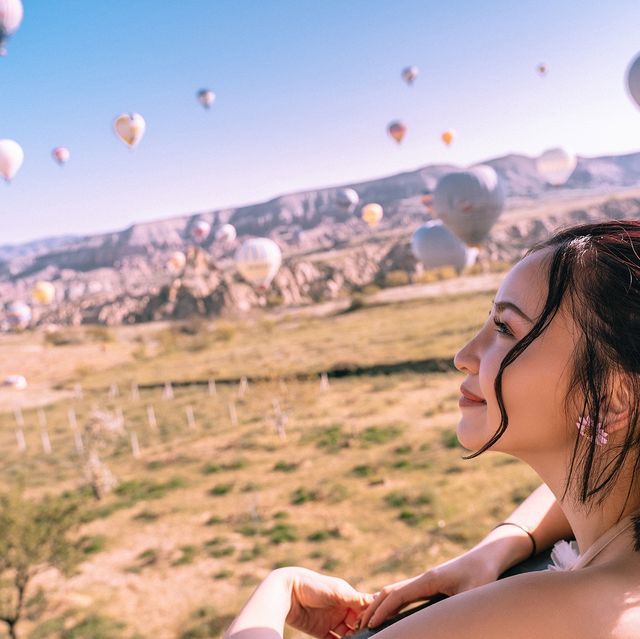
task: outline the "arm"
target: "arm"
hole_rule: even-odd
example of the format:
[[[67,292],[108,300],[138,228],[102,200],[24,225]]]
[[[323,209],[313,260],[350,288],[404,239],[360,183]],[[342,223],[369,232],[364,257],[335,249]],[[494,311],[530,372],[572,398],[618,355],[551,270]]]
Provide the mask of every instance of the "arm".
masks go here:
[[[255,590],[239,614],[224,635],[224,639],[282,639],[285,621],[290,608],[291,598],[291,586],[283,570],[275,570],[267,576]]]
[[[375,627],[407,605],[442,593],[450,596],[465,592],[494,581],[509,568],[528,558],[532,550],[531,538],[517,526],[502,526],[491,531],[475,546],[461,555],[432,568],[420,575],[384,587],[374,601],[362,615],[361,626]],[[505,519],[526,526],[532,533],[539,551],[544,550],[560,539],[571,536],[571,529],[553,494],[543,483]]]
[[[260,584],[225,634],[223,639],[282,639],[285,623],[311,636],[326,639],[343,636],[355,628],[357,617],[372,600],[372,596],[356,590],[344,580],[298,567],[288,567],[275,570]]]
[[[542,484],[527,497],[505,520],[527,526],[536,541],[538,552],[550,547],[558,540],[571,537],[572,531],[566,518],[554,495],[546,485]],[[526,559],[531,554],[531,541],[525,533],[515,526],[502,526],[489,532],[474,548],[487,554],[487,559],[497,576],[512,566]]]

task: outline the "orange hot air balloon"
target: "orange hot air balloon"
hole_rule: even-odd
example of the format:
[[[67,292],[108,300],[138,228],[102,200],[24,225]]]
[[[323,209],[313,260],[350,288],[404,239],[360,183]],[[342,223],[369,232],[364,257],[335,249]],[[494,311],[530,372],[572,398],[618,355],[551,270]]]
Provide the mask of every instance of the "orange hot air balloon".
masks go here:
[[[394,121],[389,124],[388,128],[388,132],[391,137],[399,144],[401,143],[406,133],[407,129],[406,125],[399,121]]]
[[[378,225],[382,218],[384,213],[383,208],[380,204],[376,203],[368,203],[362,208],[361,215],[362,219],[372,228]]]
[[[52,154],[53,159],[61,166],[65,164],[69,161],[70,157],[70,152],[68,148],[64,147],[57,147],[53,149]]]
[[[452,143],[454,139],[455,135],[455,131],[451,129],[445,131],[441,134],[441,138],[445,145],[450,146]]]

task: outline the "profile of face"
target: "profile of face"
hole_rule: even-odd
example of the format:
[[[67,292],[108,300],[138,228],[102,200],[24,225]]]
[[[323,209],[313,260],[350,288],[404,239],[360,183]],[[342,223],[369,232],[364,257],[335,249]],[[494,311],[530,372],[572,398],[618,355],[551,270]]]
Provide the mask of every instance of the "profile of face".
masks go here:
[[[570,449],[575,443],[577,414],[568,415],[565,405],[572,370],[573,354],[577,341],[577,325],[562,306],[545,331],[505,369],[502,379],[502,397],[509,419],[508,428],[490,450],[505,452],[524,459]],[[479,450],[499,428],[501,416],[494,385],[502,361],[511,348],[528,333],[543,310],[548,290],[548,248],[528,255],[507,274],[494,299],[488,318],[478,333],[456,355],[454,361],[456,368],[467,375],[461,386],[460,417],[456,435],[462,445],[471,450]]]

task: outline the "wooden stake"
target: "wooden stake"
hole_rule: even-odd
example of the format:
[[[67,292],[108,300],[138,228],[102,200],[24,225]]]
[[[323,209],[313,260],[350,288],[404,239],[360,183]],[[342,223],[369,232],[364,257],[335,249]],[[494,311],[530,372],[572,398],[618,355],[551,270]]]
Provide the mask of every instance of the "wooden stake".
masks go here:
[[[140,399],[139,389],[138,384],[134,382],[131,386],[131,397],[132,401],[139,401]]]
[[[24,419],[23,414],[20,408],[16,408],[14,412],[16,423],[19,429],[25,428],[24,427]]]
[[[243,397],[247,391],[248,389],[248,381],[246,377],[247,376],[242,376],[240,380],[238,394],[239,397]]]
[[[77,453],[81,456],[84,452],[84,446],[81,435],[78,429],[77,421],[75,411],[72,407],[68,411],[68,418],[69,424],[74,436],[74,442]]]
[[[72,407],[68,411],[68,419],[70,427],[72,431],[77,432],[78,430],[77,421],[75,411]]]
[[[40,432],[43,449],[46,454],[51,454],[52,450],[49,435],[47,429],[47,424],[46,413],[41,407],[37,412],[40,429]]]
[[[141,457],[141,453],[138,438],[136,432],[132,431],[130,434],[130,440],[133,457],[137,459]]]
[[[228,410],[231,423],[231,424],[234,428],[238,426],[238,421],[236,407],[234,402],[230,401],[228,404]]]
[[[48,455],[52,453],[52,449],[50,439],[48,433],[46,429],[41,430],[41,440],[44,452]]]
[[[185,410],[187,419],[188,426],[191,430],[195,430],[196,428],[196,424],[193,409],[191,405],[188,405]]]
[[[217,392],[216,383],[214,379],[209,379],[208,382],[208,392],[209,396],[213,396],[217,395]]]
[[[163,398],[167,400],[171,400],[174,399],[174,394],[171,382],[167,381],[164,386],[163,394]]]
[[[16,432],[16,437],[18,448],[21,453],[25,453],[27,449],[26,441],[25,440],[24,433],[22,428],[17,428],[15,432]]]
[[[110,387],[109,394],[109,398],[115,398],[119,396],[119,388],[117,384],[116,383],[112,383]]]
[[[147,416],[149,428],[154,431],[158,430],[156,417],[154,409],[152,405],[147,405]]]
[[[330,386],[329,385],[329,380],[328,375],[326,372],[321,374],[320,384],[320,388],[321,392],[325,392],[329,390]]]

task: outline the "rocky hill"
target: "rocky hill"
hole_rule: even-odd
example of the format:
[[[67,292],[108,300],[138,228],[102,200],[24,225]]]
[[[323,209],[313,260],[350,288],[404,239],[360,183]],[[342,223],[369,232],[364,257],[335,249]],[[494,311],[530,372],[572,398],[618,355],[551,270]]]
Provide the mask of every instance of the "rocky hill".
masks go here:
[[[410,234],[416,226],[430,218],[419,198],[425,189],[433,189],[439,177],[458,167],[436,165],[379,179],[347,185],[356,189],[363,203],[375,201],[383,205],[386,217],[373,233],[352,213],[343,212],[335,204],[336,187],[287,194],[259,204],[136,224],[122,231],[83,237],[70,236],[46,239],[17,246],[0,246],[0,293],[4,302],[20,299],[29,300],[34,281],[45,279],[55,284],[58,298],[50,307],[34,309],[36,322],[76,324],[90,322],[111,324],[206,315],[216,316],[226,312],[243,311],[257,305],[299,305],[337,298],[372,284],[387,285],[411,282],[421,274],[409,249]],[[640,186],[640,153],[627,155],[580,159],[574,174],[562,190],[546,186],[536,170],[533,157],[511,155],[487,161],[499,174],[508,193],[507,208],[488,241],[481,259],[508,262],[517,258],[527,247],[560,225],[582,220],[640,216],[640,198],[632,189]],[[268,294],[262,296],[241,280],[233,267],[232,256],[240,241],[250,236],[268,236],[283,249],[284,263]],[[188,264],[178,278],[164,268],[169,254],[177,249],[187,252]],[[228,247],[215,242],[215,229],[228,221],[238,230],[238,240]],[[200,219],[212,223],[211,235],[197,247],[189,240],[191,227]]]

